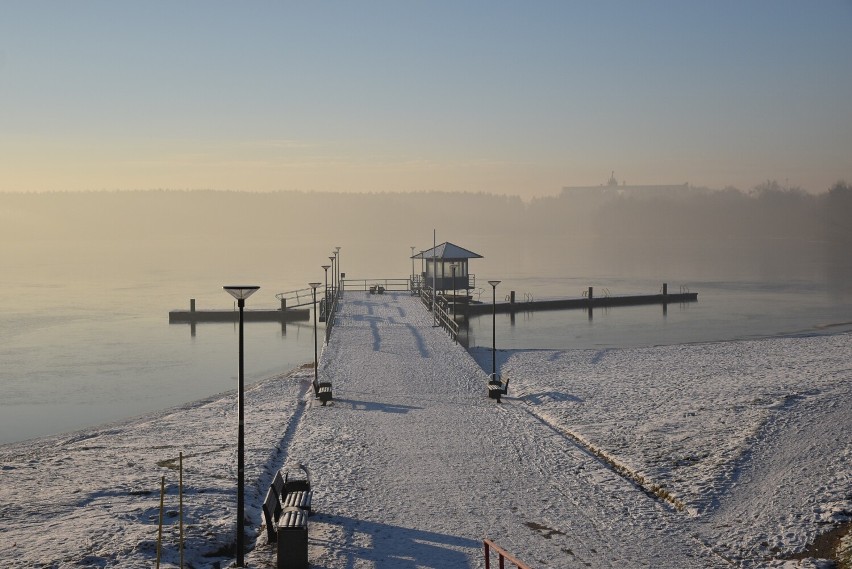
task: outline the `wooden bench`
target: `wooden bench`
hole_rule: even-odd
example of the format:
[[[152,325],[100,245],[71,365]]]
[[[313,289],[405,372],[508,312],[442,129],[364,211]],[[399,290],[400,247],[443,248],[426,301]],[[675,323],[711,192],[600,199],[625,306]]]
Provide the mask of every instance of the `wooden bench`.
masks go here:
[[[310,475],[305,465],[299,464],[298,468],[304,472],[304,478],[292,479],[289,472],[282,476],[281,469],[277,472],[268,490],[262,506],[269,543],[276,543],[279,530],[293,524],[292,515],[284,516],[289,512],[296,510],[304,512],[305,516],[312,514],[311,508],[313,492],[311,488]]]
[[[499,404],[501,401],[501,396],[507,394],[508,389],[509,379],[503,382],[493,377],[489,380],[487,387],[488,387],[488,396],[492,399],[496,399]]]
[[[277,539],[277,530],[280,517],[283,510],[280,498],[284,488],[284,479],[279,470],[275,476],[268,490],[262,506],[269,543],[275,543]]]
[[[332,385],[331,382],[326,381],[322,382],[318,382],[314,379],[313,384],[315,395],[315,397],[321,401],[324,407],[328,401],[333,399]]]

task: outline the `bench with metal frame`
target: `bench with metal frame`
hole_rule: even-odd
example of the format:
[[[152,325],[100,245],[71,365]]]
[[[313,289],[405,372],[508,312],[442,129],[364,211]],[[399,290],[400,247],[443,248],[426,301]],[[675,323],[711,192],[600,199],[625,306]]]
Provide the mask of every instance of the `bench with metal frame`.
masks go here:
[[[333,399],[332,384],[328,381],[319,382],[315,379],[312,383],[314,389],[315,397],[321,401],[323,406],[325,406],[327,402]]]
[[[277,471],[268,490],[262,507],[269,544],[276,544],[277,562],[277,569],[300,569],[307,568],[308,517],[312,512],[311,506],[313,493],[308,469],[300,463],[297,467],[304,472],[304,477],[292,478],[290,471],[283,475],[281,470]]]
[[[498,376],[492,375],[487,385],[489,398],[496,399],[499,404],[501,401],[501,396],[507,394],[508,390],[509,378],[504,382],[500,380]]]

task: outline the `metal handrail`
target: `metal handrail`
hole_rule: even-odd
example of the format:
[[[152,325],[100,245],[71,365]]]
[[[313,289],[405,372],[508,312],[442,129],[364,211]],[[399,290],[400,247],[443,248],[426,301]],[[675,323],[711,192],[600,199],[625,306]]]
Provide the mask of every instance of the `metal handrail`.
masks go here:
[[[442,304],[441,299],[436,299],[434,306],[434,314],[437,321],[449,334],[457,343],[460,330],[459,324],[455,322],[448,310],[446,298]],[[420,293],[420,298],[428,310],[432,311],[432,289],[429,287],[422,287]]]
[[[390,278],[374,278],[356,279],[346,278],[342,283],[342,287],[346,290],[355,290],[368,291],[370,287],[379,285],[388,291],[407,291],[411,290],[411,283],[410,279]]]
[[[329,342],[332,330],[333,329],[338,305],[339,289],[331,289],[332,291],[331,295],[329,296],[331,304],[330,308],[327,308],[326,319],[325,340],[326,344]]]
[[[490,550],[492,549],[498,553],[499,568],[504,569],[504,560],[508,560],[512,563],[519,569],[531,569],[530,566],[520,561],[507,551],[488,539],[484,539],[483,542],[485,558],[485,568],[490,569]]]
[[[308,287],[300,289],[278,293],[274,297],[280,301],[284,301],[283,307],[292,308],[313,304],[312,288]]]

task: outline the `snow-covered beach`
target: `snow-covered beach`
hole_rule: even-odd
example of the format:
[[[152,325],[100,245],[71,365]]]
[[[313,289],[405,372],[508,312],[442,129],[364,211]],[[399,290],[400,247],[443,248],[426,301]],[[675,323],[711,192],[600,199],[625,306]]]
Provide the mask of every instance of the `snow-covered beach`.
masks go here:
[[[316,493],[309,537],[309,559],[313,567],[483,567],[481,539],[491,538],[534,567],[718,567],[807,566],[813,562],[786,560],[826,529],[848,520],[852,511],[852,337],[848,334],[608,350],[500,351],[501,373],[512,381],[501,406],[485,397],[486,374],[468,353],[439,330],[417,299],[404,294],[371,295],[347,294],[330,344],[323,349],[319,373],[334,383],[335,402],[322,408],[309,391],[312,367],[274,377],[248,389],[246,399],[247,498],[251,551],[246,558],[251,567],[274,567],[274,555],[261,528],[260,504],[275,470],[299,462],[309,466]],[[225,566],[234,556],[236,399],[225,395],[119,424],[0,447],[0,530],[7,544],[0,561],[12,567],[152,567],[155,558],[161,475],[168,485],[163,566],[177,565],[177,458],[183,452],[186,567]],[[476,350],[475,359],[490,363],[490,351]]]

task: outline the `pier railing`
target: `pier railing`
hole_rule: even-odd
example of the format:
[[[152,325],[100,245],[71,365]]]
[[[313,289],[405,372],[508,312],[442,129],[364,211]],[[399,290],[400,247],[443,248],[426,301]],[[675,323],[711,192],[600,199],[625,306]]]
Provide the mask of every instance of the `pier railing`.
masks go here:
[[[306,288],[279,293],[274,296],[281,302],[281,309],[285,310],[289,308],[293,308],[310,305],[313,303],[312,289],[308,287]],[[318,291],[317,301],[319,302],[322,297],[318,296],[322,293]]]
[[[335,318],[338,306],[339,294],[340,291],[336,288],[329,287],[329,302],[330,306],[326,306],[325,323],[326,321],[325,338],[326,343],[328,343],[330,338],[333,327],[335,322]]]
[[[505,564],[505,560],[507,560],[514,564],[519,569],[531,569],[528,565],[518,560],[510,553],[490,540],[486,538],[483,542],[485,558],[485,568],[490,569],[491,565],[491,549],[498,554],[498,565],[499,569],[504,569]]]
[[[387,291],[407,291],[412,290],[410,279],[391,278],[353,279],[348,278],[342,281],[342,287],[346,290],[367,291],[374,286],[381,286]]]
[[[435,320],[447,331],[454,341],[458,341],[460,327],[449,310],[449,304],[446,298],[438,296],[433,304],[432,293],[432,288],[424,286],[420,290],[420,297],[427,310],[434,311]]]

